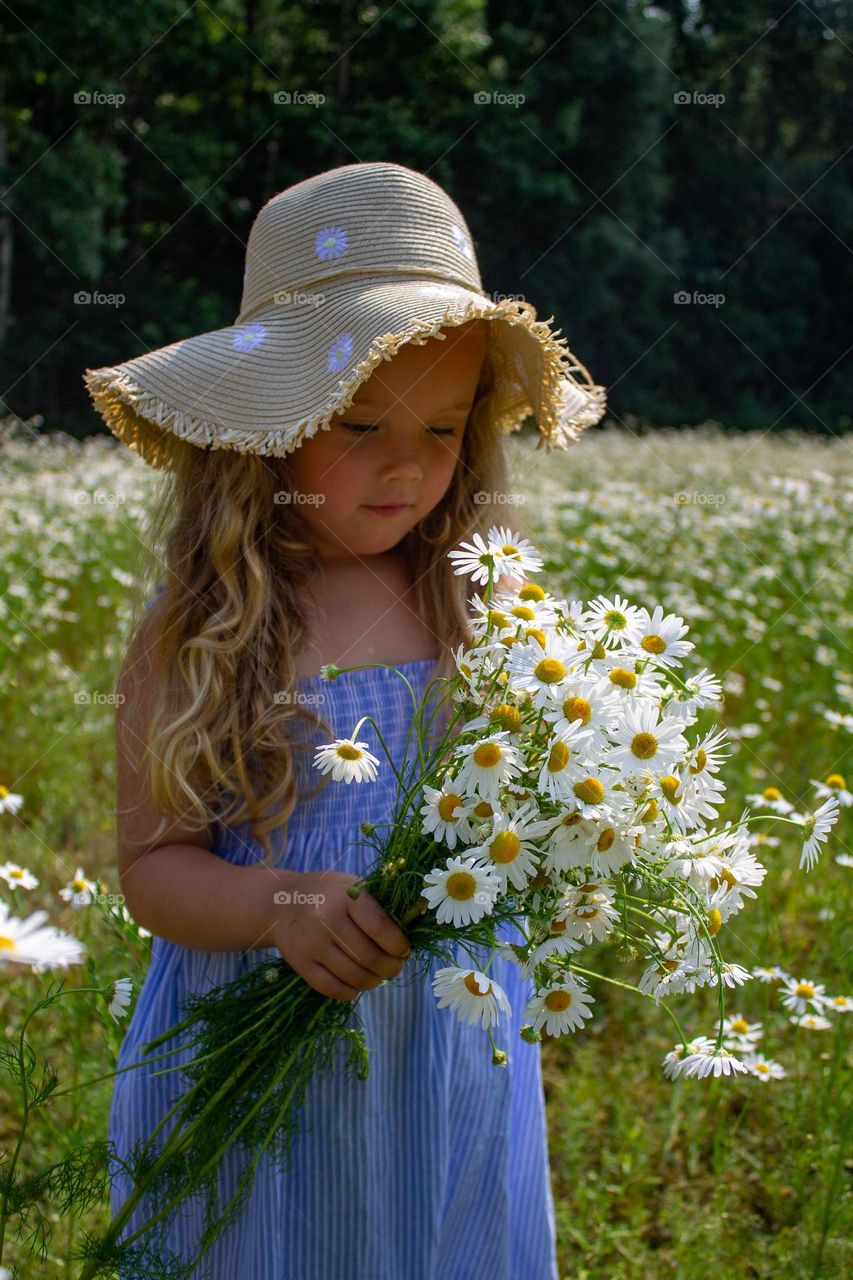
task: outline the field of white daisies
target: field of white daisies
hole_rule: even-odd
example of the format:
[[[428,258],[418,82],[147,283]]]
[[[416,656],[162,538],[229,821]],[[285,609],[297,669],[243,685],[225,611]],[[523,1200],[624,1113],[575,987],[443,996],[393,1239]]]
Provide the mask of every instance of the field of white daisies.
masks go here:
[[[620,599],[684,619],[695,648],[682,665],[685,679],[703,670],[721,681],[722,705],[700,717],[701,728],[726,727],[729,755],[721,769],[727,818],[735,822],[743,808],[800,820],[834,796],[840,815],[828,834],[814,827],[809,868],[802,866],[803,831],[792,823],[757,823],[749,828],[751,852],[767,870],[747,910],[723,924],[721,942],[738,979],[726,984],[726,1047],[750,1069],[734,1075],[669,1079],[660,1066],[674,1045],[671,1022],[652,1000],[594,978],[595,1018],[560,1039],[542,1038],[561,1275],[566,1280],[632,1280],[840,1276],[851,1271],[850,1157],[851,904],[853,781],[848,789],[853,714],[850,572],[853,449],[847,441],[790,434],[727,434],[712,427],[638,435],[595,428],[565,455],[537,452],[528,438],[508,442],[512,478],[501,524],[529,536],[546,562],[534,579],[568,600]],[[4,556],[0,611],[4,703],[0,758],[0,991],[5,1039],[0,1058],[0,1177],[14,1160],[18,1180],[105,1136],[116,1052],[145,971],[151,940],[124,909],[115,871],[113,698],[146,499],[160,478],[109,438],[77,443],[53,435],[39,442],[0,426],[5,482],[0,500]],[[0,1182],[0,1270],[34,1279],[76,1275],[68,1259],[79,1233],[103,1229],[109,1217],[85,1158],[57,1184],[43,1183],[42,1213],[12,1214],[15,1188]],[[645,964],[625,956],[604,931],[594,958],[601,977],[639,984]],[[690,1027],[712,1028],[718,992],[708,989],[670,998]],[[79,1206],[90,1183],[94,1191],[82,1217],[62,1213],[66,1192]],[[21,1080],[32,1102],[23,1130]]]

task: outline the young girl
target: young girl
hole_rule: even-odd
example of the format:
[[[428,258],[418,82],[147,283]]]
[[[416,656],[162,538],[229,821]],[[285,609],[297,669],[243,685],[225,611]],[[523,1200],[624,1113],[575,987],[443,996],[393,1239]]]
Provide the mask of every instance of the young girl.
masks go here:
[[[528,303],[485,295],[468,227],[457,205],[432,180],[401,165],[380,162],[344,165],[283,190],[262,208],[249,235],[241,312],[235,325],[184,340],[112,368],[85,371],[93,401],[115,434],[171,480],[156,518],[164,530],[161,593],[136,627],[117,687],[118,873],[129,911],[154,936],[151,963],[119,1054],[119,1069],[139,1060],[141,1046],[179,1020],[181,1002],[280,954],[315,990],[338,1000],[358,999],[350,1024],[363,1027],[371,1059],[366,1082],[335,1073],[316,1080],[306,1102],[288,1170],[262,1158],[249,1200],[236,1225],[213,1243],[192,1273],[218,1280],[520,1280],[558,1280],[539,1047],[519,1039],[521,1014],[533,987],[514,963],[496,954],[489,971],[509,995],[514,1014],[501,1028],[507,1065],[495,1067],[483,1031],[438,1006],[429,980],[409,977],[407,936],[366,893],[353,901],[344,890],[369,868],[373,851],[358,837],[361,822],[389,822],[397,784],[384,750],[401,766],[413,710],[408,690],[393,663],[421,697],[434,677],[454,671],[453,647],[467,642],[467,582],[454,574],[446,551],[505,518],[506,474],[500,438],[532,413],[548,445],[565,447],[604,413],[603,392]],[[141,1067],[117,1076],[108,1135],[114,1146],[112,1209],[117,1214],[133,1186],[124,1163],[180,1096],[180,1072]],[[363,714],[375,719],[358,731],[382,764],[376,783],[332,786],[311,767],[315,746],[350,733]],[[204,1214],[189,1203],[177,1218],[136,1238],[187,1262],[198,1253]],[[234,1192],[246,1155],[230,1150],[219,1171],[224,1204]],[[152,1214],[142,1202],[121,1233],[128,1242]],[[319,670],[329,663],[357,668],[328,683]],[[121,1276],[156,1274],[140,1260]],[[167,1061],[183,1065],[191,1054],[184,1048]]]

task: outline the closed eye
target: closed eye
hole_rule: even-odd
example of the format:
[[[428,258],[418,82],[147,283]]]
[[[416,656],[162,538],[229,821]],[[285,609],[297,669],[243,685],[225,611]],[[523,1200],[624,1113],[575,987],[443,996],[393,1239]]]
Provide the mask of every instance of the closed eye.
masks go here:
[[[340,424],[347,429],[356,433],[365,433],[374,429],[375,424],[367,424],[343,422]],[[429,428],[430,432],[437,435],[455,435],[456,431],[452,428]]]

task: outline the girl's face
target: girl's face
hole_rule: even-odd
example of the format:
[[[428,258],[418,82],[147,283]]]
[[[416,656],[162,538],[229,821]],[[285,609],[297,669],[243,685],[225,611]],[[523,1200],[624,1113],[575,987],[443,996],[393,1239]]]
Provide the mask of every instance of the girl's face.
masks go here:
[[[444,340],[432,338],[422,345],[405,344],[391,360],[382,362],[356,392],[352,405],[331,418],[331,426],[303,442],[287,459],[297,511],[306,528],[306,536],[324,560],[362,559],[389,551],[440,502],[450,484],[459,457],[466,421],[471,409],[486,350],[488,320],[477,320],[444,331]],[[391,515],[373,511],[372,506],[404,504]]]

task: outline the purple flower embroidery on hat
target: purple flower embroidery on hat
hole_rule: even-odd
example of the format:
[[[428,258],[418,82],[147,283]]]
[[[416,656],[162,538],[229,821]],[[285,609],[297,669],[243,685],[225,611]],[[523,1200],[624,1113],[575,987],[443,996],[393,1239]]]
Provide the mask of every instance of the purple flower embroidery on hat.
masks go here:
[[[267,329],[260,323],[241,327],[232,338],[232,345],[236,350],[247,351],[252,350],[261,345],[267,336]]]
[[[473,261],[474,256],[473,247],[470,238],[463,228],[456,224],[452,224],[451,229],[451,233],[458,249],[467,257]]]
[[[322,260],[331,260],[340,257],[346,250],[348,246],[348,236],[346,230],[338,226],[328,226],[321,229],[317,235],[315,243],[315,253]]]
[[[331,372],[339,372],[345,368],[351,359],[353,348],[353,340],[351,334],[345,333],[336,339],[329,351],[328,358],[328,366]]]

